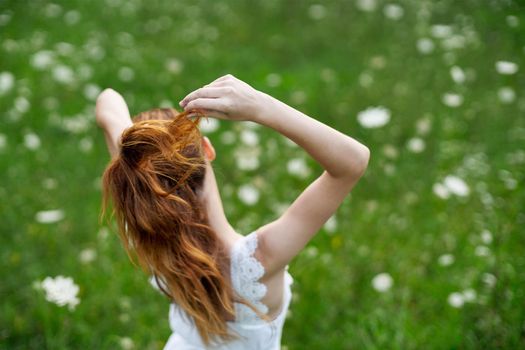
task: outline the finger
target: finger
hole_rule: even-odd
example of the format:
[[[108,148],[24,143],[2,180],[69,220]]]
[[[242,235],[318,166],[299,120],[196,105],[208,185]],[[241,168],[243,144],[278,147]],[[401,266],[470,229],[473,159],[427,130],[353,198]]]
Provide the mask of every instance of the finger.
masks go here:
[[[196,90],[187,95],[184,99],[180,101],[179,105],[184,108],[189,102],[195,99],[202,98],[218,98],[223,96],[230,91],[225,87],[205,87]]]
[[[201,109],[201,110],[194,112],[189,111],[188,118],[198,117],[197,116],[205,114],[204,115],[204,116],[209,117],[220,119],[224,119],[228,120],[227,114],[224,113],[220,111],[215,110]]]
[[[187,104],[184,108],[185,110],[198,109],[203,109],[220,111],[225,112],[224,109],[224,104],[222,100],[214,98],[197,98],[187,103]]]

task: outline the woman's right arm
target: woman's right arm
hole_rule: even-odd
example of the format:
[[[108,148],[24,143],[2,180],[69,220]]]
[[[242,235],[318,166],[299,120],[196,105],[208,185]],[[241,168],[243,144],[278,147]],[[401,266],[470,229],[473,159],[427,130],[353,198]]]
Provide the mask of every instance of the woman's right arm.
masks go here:
[[[103,129],[106,143],[110,154],[112,158],[117,156],[119,151],[119,141],[122,134],[125,129],[132,125],[129,109],[124,99],[119,93],[112,89],[107,88],[98,95],[96,103],[96,121],[99,127]]]
[[[278,100],[253,88],[232,76],[225,76],[187,96],[180,104],[186,108],[201,108],[208,109],[211,115],[222,119],[239,120],[251,120],[276,130],[300,146],[326,170],[309,185],[278,219],[257,229],[260,242],[261,257],[267,273],[276,273],[282,270],[305,246],[324,224],[336,211],[344,199],[367,169],[370,153],[369,149],[354,139],[306,115]]]

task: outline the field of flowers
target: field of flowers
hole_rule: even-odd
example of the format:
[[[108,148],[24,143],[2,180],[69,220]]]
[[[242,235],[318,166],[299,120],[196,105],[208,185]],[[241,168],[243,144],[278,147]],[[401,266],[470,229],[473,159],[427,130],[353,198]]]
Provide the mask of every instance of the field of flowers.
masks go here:
[[[0,0],[0,214],[0,349],[161,349],[169,336],[168,301],[148,283],[148,276],[130,263],[113,228],[99,221],[101,203],[100,176],[109,159],[102,135],[94,121],[94,100],[103,87],[111,87],[123,94],[133,114],[157,106],[173,106],[189,92],[228,72],[367,145],[372,150],[368,171],[337,212],[292,264],[293,299],[282,337],[283,349],[525,349],[525,6],[518,0],[404,0],[250,1],[160,0],[34,1]],[[209,119],[200,126],[218,151],[214,165],[227,217],[239,233],[247,233],[274,219],[323,171],[303,150],[274,131],[250,122],[231,122]]]

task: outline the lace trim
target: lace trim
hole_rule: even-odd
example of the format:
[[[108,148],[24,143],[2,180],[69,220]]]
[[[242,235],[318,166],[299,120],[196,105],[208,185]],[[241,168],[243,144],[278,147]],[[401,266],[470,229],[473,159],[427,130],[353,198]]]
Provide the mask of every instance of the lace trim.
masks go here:
[[[260,311],[266,314],[268,311],[268,307],[260,301],[266,295],[267,289],[266,285],[258,281],[264,275],[265,271],[263,265],[253,256],[258,245],[258,241],[257,232],[255,231],[240,239],[234,244],[231,259],[231,269],[232,283],[234,288],[240,295],[249,301]],[[241,321],[247,323],[260,321],[261,320],[251,308],[241,303],[234,303],[237,321]]]

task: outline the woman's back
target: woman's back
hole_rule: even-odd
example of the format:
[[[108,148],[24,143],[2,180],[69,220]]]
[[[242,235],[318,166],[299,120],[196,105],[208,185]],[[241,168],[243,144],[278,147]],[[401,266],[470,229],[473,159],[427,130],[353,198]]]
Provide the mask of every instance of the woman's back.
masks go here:
[[[169,350],[210,349],[262,349],[269,350],[280,349],[280,343],[282,330],[291,299],[291,286],[293,279],[285,267],[280,273],[269,276],[266,272],[260,258],[258,232],[254,231],[246,236],[240,236],[230,249],[231,263],[230,269],[232,286],[239,295],[250,302],[263,313],[270,317],[271,322],[264,321],[249,307],[240,303],[234,303],[236,316],[235,321],[228,321],[229,329],[240,336],[238,340],[225,344],[205,347],[191,319],[177,304],[171,303],[169,312],[170,326],[172,333],[164,349]],[[156,286],[153,278],[151,283]]]
[[[207,347],[213,349],[278,349],[285,316],[290,303],[292,278],[285,269],[335,212],[366,170],[370,155],[369,149],[354,139],[308,116],[230,75],[226,75],[191,93],[179,103],[184,110],[171,122],[152,121],[127,129],[118,141],[125,125],[129,125],[129,112],[120,96],[120,108],[97,103],[99,124],[104,126],[109,149],[116,158],[104,174],[105,196],[111,195],[116,203],[119,232],[126,248],[137,250],[141,262],[155,274],[166,278],[168,285],[161,291],[180,304],[170,306],[170,322],[173,332],[165,349],[206,349],[207,339],[217,335],[227,340],[233,332],[244,338],[222,347]],[[324,172],[308,186],[280,217],[242,238],[233,231],[226,218],[210,161],[215,158],[215,152],[208,139],[201,137],[194,127],[200,119],[203,110],[206,116],[235,121],[251,121],[273,129],[300,146],[324,168]],[[268,324],[247,306],[232,302],[238,294],[273,321]],[[111,118],[115,108],[121,117]],[[195,123],[186,121],[196,116]],[[230,276],[224,274],[230,268]],[[220,243],[230,239],[228,244]]]

